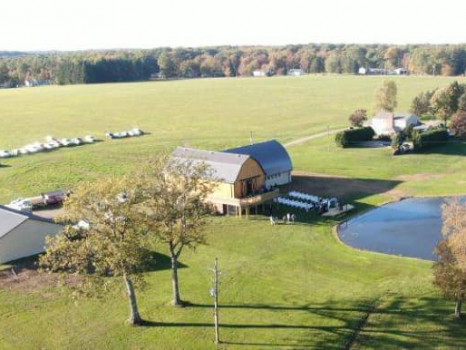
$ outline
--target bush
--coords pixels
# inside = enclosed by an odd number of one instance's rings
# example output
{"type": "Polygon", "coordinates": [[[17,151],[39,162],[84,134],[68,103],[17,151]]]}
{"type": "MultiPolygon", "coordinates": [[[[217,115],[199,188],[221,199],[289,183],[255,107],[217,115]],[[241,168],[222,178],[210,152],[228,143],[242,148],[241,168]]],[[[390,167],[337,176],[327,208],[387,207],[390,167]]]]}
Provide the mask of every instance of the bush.
{"type": "Polygon", "coordinates": [[[463,140],[466,136],[466,112],[458,112],[451,121],[450,124],[450,129],[456,137],[463,138],[463,140]]]}
{"type": "Polygon", "coordinates": [[[355,144],[359,142],[372,140],[375,134],[374,130],[370,127],[361,127],[363,128],[350,129],[342,131],[336,134],[335,139],[337,146],[344,148],[350,147],[355,144]]]}
{"type": "Polygon", "coordinates": [[[423,133],[420,133],[416,131],[413,132],[412,139],[415,152],[416,151],[427,149],[435,147],[441,146],[447,143],[449,136],[448,131],[443,128],[438,128],[440,129],[435,129],[427,131],[423,133]]]}

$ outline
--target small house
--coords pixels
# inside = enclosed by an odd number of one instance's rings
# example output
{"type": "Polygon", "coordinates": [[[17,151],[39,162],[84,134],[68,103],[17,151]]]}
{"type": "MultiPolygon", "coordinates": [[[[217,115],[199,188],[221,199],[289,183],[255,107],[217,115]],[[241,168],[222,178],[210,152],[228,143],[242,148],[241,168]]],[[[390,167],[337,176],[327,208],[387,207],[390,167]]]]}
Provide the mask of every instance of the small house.
{"type": "Polygon", "coordinates": [[[47,219],[25,212],[17,211],[0,205],[0,264],[11,261],[35,255],[44,252],[46,243],[45,238],[49,235],[53,236],[61,231],[62,226],[55,223],[51,220],[47,219]]]}
{"type": "Polygon", "coordinates": [[[273,140],[264,142],[225,150],[224,152],[235,154],[241,154],[250,156],[258,162],[265,172],[266,178],[265,186],[269,188],[290,183],[291,181],[291,173],[293,169],[291,158],[285,148],[277,140],[273,140]]]}
{"type": "Polygon", "coordinates": [[[292,69],[288,70],[288,75],[291,76],[301,76],[305,75],[305,73],[303,69],[292,69]]]}
{"type": "Polygon", "coordinates": [[[419,118],[416,115],[407,113],[395,113],[384,111],[380,111],[377,115],[372,118],[368,124],[370,126],[371,126],[377,136],[390,136],[396,133],[404,130],[411,125],[415,126],[420,124],[419,118]]]}
{"type": "Polygon", "coordinates": [[[256,77],[264,77],[268,76],[267,72],[263,70],[254,70],[252,73],[253,76],[256,77]]]}

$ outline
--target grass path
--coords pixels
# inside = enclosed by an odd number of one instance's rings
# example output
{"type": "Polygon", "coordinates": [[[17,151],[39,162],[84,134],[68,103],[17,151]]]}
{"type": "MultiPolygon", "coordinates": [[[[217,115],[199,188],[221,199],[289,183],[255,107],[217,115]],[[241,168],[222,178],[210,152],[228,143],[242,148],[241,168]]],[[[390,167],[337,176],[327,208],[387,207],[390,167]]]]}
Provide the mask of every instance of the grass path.
{"type": "Polygon", "coordinates": [[[299,138],[295,140],[288,142],[284,144],[285,147],[289,147],[302,144],[312,140],[326,136],[333,135],[345,129],[337,129],[335,130],[330,130],[326,132],[323,132],[299,138]]]}

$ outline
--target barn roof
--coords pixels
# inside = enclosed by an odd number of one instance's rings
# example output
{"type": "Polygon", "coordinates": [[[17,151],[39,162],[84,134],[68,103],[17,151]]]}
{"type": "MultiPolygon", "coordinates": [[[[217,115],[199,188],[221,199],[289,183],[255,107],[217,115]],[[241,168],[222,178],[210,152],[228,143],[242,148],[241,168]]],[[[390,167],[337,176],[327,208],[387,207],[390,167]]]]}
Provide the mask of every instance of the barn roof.
{"type": "Polygon", "coordinates": [[[209,165],[214,177],[228,183],[234,183],[237,179],[243,165],[250,157],[248,155],[238,154],[234,154],[222,152],[209,151],[190,148],[179,147],[172,153],[172,159],[177,160],[188,160],[204,162],[209,165]]]}
{"type": "Polygon", "coordinates": [[[226,154],[227,153],[248,155],[257,160],[264,170],[267,176],[269,176],[285,172],[290,172],[293,168],[291,159],[285,148],[277,140],[272,140],[264,142],[225,150],[226,154]]]}
{"type": "Polygon", "coordinates": [[[30,219],[44,222],[53,223],[53,221],[48,219],[43,218],[29,213],[19,211],[0,205],[0,238],[1,238],[17,227],[24,222],[30,219]]]}

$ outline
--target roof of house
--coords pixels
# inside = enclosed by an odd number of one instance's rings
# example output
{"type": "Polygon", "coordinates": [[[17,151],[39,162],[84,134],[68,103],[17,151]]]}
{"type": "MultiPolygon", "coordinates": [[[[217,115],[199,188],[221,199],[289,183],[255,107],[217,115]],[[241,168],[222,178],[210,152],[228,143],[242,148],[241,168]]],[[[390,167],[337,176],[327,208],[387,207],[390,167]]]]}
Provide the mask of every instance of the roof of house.
{"type": "Polygon", "coordinates": [[[380,111],[372,118],[383,119],[389,119],[394,117],[394,114],[392,112],[384,111],[380,111]]]}
{"type": "Polygon", "coordinates": [[[267,176],[291,171],[293,168],[291,159],[285,148],[276,140],[273,140],[264,142],[225,150],[224,152],[234,154],[241,154],[248,155],[257,160],[264,170],[267,176]]]}
{"type": "Polygon", "coordinates": [[[10,232],[24,222],[30,219],[43,222],[52,223],[54,221],[34,215],[31,213],[23,212],[19,211],[0,205],[0,238],[1,238],[10,232]]]}
{"type": "Polygon", "coordinates": [[[411,113],[396,113],[394,117],[394,119],[408,119],[414,116],[414,117],[418,117],[417,116],[411,113]]]}
{"type": "Polygon", "coordinates": [[[228,183],[234,183],[237,179],[243,165],[250,157],[247,155],[203,150],[190,148],[178,147],[172,154],[172,159],[177,160],[191,160],[194,162],[204,162],[209,165],[214,177],[228,183]]]}

